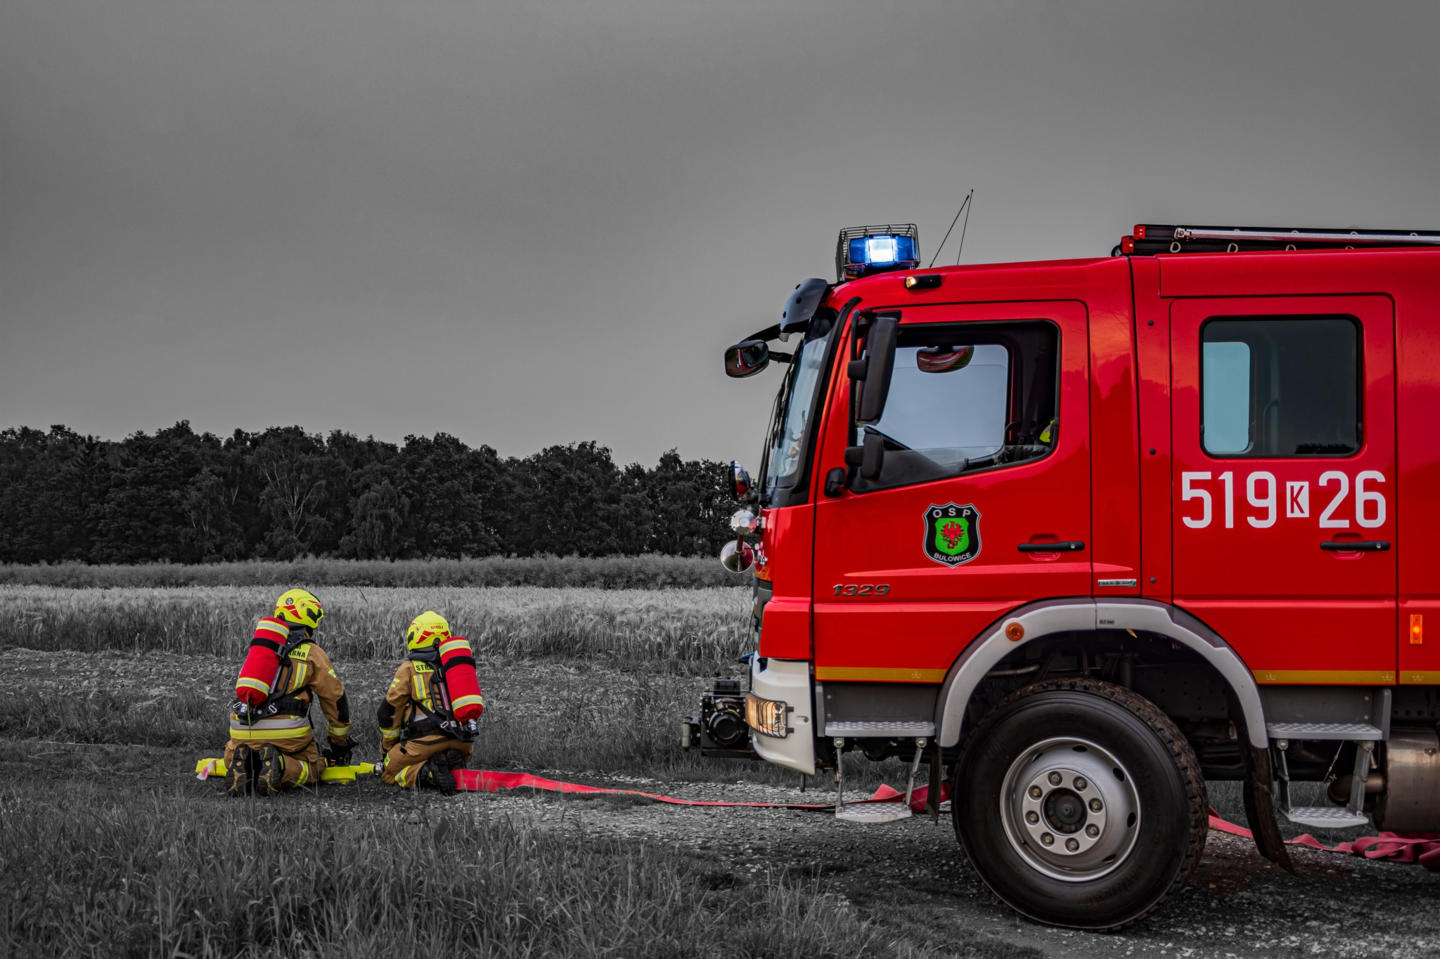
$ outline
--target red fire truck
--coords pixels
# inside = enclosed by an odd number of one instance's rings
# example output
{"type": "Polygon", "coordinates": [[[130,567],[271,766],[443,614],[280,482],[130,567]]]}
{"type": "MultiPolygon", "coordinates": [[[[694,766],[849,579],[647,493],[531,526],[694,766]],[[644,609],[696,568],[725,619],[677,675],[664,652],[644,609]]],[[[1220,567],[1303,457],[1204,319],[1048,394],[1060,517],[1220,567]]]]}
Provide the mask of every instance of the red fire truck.
{"type": "Polygon", "coordinates": [[[843,752],[904,760],[950,782],[955,833],[977,873],[1002,901],[1029,918],[1075,928],[1114,929],[1147,914],[1200,858],[1207,832],[1206,780],[1239,780],[1259,851],[1288,867],[1276,815],[1311,828],[1374,824],[1395,831],[1440,831],[1440,575],[1429,553],[1440,513],[1440,232],[1138,225],[1107,258],[922,269],[915,228],[907,224],[846,229],[837,244],[837,282],[814,278],[797,285],[778,322],[725,351],[726,373],[746,378],[773,364],[785,367],[757,481],[732,465],[739,510],[722,561],[754,576],[754,648],[746,680],[720,680],[682,730],[686,745],[714,754],[750,754],[806,774],[839,769],[843,752]],[[1330,805],[1292,805],[1290,784],[1303,781],[1329,784],[1306,789],[1330,805]]]}

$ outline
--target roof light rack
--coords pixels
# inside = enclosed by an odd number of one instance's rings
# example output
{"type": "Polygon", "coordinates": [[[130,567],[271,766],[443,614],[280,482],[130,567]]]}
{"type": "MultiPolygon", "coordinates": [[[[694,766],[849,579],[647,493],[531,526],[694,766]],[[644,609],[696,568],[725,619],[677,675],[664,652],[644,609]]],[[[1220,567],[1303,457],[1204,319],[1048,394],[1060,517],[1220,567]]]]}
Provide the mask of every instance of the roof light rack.
{"type": "Polygon", "coordinates": [[[1137,224],[1112,251],[1112,255],[1151,255],[1160,253],[1209,252],[1247,252],[1265,250],[1305,250],[1383,247],[1440,246],[1440,231],[1429,231],[1248,227],[1137,224]]]}

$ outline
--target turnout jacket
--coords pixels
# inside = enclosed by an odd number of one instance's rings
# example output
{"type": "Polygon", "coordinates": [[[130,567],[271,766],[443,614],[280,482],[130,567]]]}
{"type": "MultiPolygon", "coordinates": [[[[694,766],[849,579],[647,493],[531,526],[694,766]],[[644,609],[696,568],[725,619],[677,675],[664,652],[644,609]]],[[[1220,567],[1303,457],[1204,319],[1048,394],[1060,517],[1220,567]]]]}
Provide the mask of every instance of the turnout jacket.
{"type": "Polygon", "coordinates": [[[436,724],[427,720],[447,720],[452,718],[450,697],[442,680],[439,668],[434,664],[408,658],[399,666],[377,711],[377,721],[380,728],[382,752],[387,752],[403,738],[414,739],[436,735],[447,736],[438,729],[427,728],[436,724]]]}
{"type": "Polygon", "coordinates": [[[349,745],[350,716],[344,686],[337,675],[330,657],[319,645],[311,641],[303,641],[293,648],[282,661],[267,700],[247,716],[233,711],[230,717],[231,739],[242,741],[266,741],[292,748],[303,745],[312,735],[308,714],[311,703],[318,697],[327,723],[328,738],[339,747],[349,745]]]}

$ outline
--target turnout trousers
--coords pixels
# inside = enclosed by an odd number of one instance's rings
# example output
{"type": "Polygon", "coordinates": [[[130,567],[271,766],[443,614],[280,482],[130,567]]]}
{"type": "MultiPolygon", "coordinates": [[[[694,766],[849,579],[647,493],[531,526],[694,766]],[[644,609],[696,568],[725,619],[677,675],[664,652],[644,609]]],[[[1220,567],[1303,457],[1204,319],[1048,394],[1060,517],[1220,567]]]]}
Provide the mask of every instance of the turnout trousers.
{"type": "Polygon", "coordinates": [[[413,790],[421,766],[432,757],[446,750],[457,750],[468,764],[474,744],[442,736],[435,736],[403,741],[392,747],[385,755],[381,775],[382,782],[413,790]]]}
{"type": "Polygon", "coordinates": [[[310,785],[318,783],[323,768],[313,735],[298,739],[282,739],[250,738],[239,740],[232,738],[226,744],[224,759],[227,769],[232,767],[236,748],[242,745],[249,745],[253,750],[270,744],[281,751],[284,764],[283,787],[310,785]]]}

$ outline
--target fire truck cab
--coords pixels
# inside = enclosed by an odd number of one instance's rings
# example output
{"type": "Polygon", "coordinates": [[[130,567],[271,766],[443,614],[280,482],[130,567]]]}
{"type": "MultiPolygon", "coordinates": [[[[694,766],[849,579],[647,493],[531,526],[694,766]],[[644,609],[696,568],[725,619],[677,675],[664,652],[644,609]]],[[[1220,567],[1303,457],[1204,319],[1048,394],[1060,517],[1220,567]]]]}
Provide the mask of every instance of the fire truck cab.
{"type": "Polygon", "coordinates": [[[806,774],[837,769],[844,751],[929,765],[932,786],[948,781],[956,835],[977,872],[1004,903],[1038,921],[1089,929],[1114,929],[1146,915],[1201,857],[1207,829],[1206,780],[1240,780],[1258,849],[1288,867],[1275,816],[1316,828],[1374,823],[1391,831],[1440,831],[1440,633],[1440,583],[1429,541],[1440,524],[1440,233],[1138,225],[1107,258],[922,269],[912,224],[845,230],[837,247],[837,278],[798,284],[779,321],[726,351],[727,374],[746,378],[773,364],[785,367],[757,479],[732,465],[739,510],[722,561],[754,576],[754,652],[745,681],[718,685],[683,731],[687,743],[715,753],[748,753],[806,774]],[[1329,805],[1292,805],[1291,782],[1327,782],[1329,805]]]}

